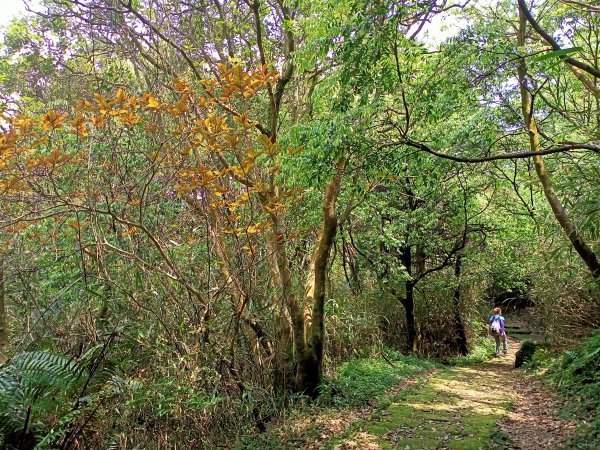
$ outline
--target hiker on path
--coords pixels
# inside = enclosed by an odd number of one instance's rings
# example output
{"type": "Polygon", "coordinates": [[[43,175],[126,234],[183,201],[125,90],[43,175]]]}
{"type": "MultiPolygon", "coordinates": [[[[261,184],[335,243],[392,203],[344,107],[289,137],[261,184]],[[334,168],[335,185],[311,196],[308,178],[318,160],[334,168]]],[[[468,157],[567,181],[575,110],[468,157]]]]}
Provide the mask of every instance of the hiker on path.
{"type": "Polygon", "coordinates": [[[508,350],[506,333],[505,332],[505,318],[501,314],[501,309],[497,307],[493,309],[492,314],[489,319],[490,326],[490,330],[495,340],[496,346],[495,350],[496,356],[500,356],[500,348],[502,343],[503,354],[506,355],[508,350]]]}

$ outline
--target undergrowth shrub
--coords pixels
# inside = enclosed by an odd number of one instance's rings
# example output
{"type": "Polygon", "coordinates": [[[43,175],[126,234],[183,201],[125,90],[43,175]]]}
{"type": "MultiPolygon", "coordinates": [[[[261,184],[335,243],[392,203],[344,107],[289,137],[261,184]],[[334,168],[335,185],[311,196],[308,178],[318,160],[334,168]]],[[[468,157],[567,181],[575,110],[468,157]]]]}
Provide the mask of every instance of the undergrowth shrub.
{"type": "Polygon", "coordinates": [[[465,366],[478,364],[486,361],[495,355],[495,343],[492,337],[479,335],[474,338],[474,341],[468,355],[464,356],[458,356],[450,358],[448,362],[450,365],[465,366]]]}
{"type": "Polygon", "coordinates": [[[524,340],[521,347],[516,354],[515,359],[515,363],[514,367],[517,368],[521,367],[524,364],[531,361],[533,357],[537,350],[538,346],[537,344],[528,340],[524,340]]]}
{"type": "Polygon", "coordinates": [[[557,364],[557,360],[561,358],[557,353],[555,349],[548,345],[539,345],[529,361],[523,364],[522,368],[528,371],[540,374],[544,374],[557,364]]]}
{"type": "Polygon", "coordinates": [[[433,362],[415,357],[402,355],[390,350],[386,350],[383,357],[375,359],[356,359],[342,364],[336,377],[323,383],[321,390],[322,397],[321,401],[325,403],[329,401],[335,406],[361,406],[375,399],[397,384],[403,379],[437,366],[433,362]]]}
{"type": "Polygon", "coordinates": [[[573,448],[588,449],[597,449],[600,436],[600,330],[596,330],[578,351],[566,351],[562,359],[558,361],[548,375],[549,379],[557,385],[559,389],[567,398],[567,403],[563,411],[578,418],[585,418],[585,420],[573,439],[573,448]]]}
{"type": "Polygon", "coordinates": [[[47,351],[20,352],[0,368],[0,450],[42,450],[54,448],[138,448],[153,449],[172,448],[175,442],[194,442],[202,448],[211,448],[225,443],[238,433],[266,422],[296,401],[290,394],[276,395],[257,386],[246,385],[243,394],[228,387],[228,382],[207,367],[193,370],[171,366],[171,374],[150,373],[133,377],[126,377],[105,360],[97,347],[78,359],[47,351]]]}
{"type": "Polygon", "coordinates": [[[383,347],[384,335],[379,325],[383,317],[382,313],[383,307],[365,296],[353,296],[339,289],[338,298],[328,300],[326,307],[326,363],[328,373],[333,374],[342,362],[357,357],[366,357],[379,351],[383,347]]]}
{"type": "Polygon", "coordinates": [[[415,298],[415,312],[419,337],[419,355],[434,358],[447,358],[458,354],[459,350],[457,325],[456,324],[456,312],[460,314],[466,336],[471,348],[477,342],[482,331],[481,325],[482,311],[481,298],[484,292],[486,280],[476,271],[480,269],[472,266],[477,264],[473,261],[464,260],[463,272],[460,284],[460,297],[457,312],[457,306],[453,300],[458,283],[451,265],[447,269],[432,274],[419,283],[415,298]]]}
{"type": "Polygon", "coordinates": [[[343,363],[351,359],[360,358],[376,357],[384,348],[404,349],[406,338],[405,313],[402,304],[395,298],[388,293],[366,283],[361,293],[354,293],[349,288],[338,261],[330,274],[331,280],[329,297],[326,303],[325,365],[326,375],[333,378],[343,363]]]}
{"type": "Polygon", "coordinates": [[[109,386],[114,376],[109,368],[103,362],[104,353],[101,346],[93,348],[77,360],[60,354],[44,351],[29,351],[18,353],[9,361],[0,367],[0,449],[39,450],[50,448],[71,448],[75,443],[81,430],[81,422],[87,422],[92,418],[101,397],[105,397],[105,388],[109,386]]]}

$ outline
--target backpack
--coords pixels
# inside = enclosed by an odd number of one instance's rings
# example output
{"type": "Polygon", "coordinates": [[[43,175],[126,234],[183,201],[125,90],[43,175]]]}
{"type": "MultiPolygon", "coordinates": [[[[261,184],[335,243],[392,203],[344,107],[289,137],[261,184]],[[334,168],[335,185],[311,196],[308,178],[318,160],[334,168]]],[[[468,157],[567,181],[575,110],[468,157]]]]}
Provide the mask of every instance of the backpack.
{"type": "Polygon", "coordinates": [[[492,334],[499,335],[501,331],[500,317],[494,316],[490,325],[490,330],[492,334]]]}

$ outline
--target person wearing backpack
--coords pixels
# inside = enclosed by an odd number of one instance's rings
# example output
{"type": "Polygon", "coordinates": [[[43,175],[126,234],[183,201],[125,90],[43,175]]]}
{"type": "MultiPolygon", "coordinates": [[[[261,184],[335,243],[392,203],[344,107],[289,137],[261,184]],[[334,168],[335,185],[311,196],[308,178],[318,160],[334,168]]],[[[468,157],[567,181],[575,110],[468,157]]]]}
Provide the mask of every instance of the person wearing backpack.
{"type": "Polygon", "coordinates": [[[500,349],[502,343],[503,354],[506,355],[508,350],[507,341],[504,324],[506,319],[501,315],[501,310],[498,306],[492,310],[493,314],[489,317],[490,328],[490,332],[494,337],[496,345],[496,356],[500,356],[500,349]]]}

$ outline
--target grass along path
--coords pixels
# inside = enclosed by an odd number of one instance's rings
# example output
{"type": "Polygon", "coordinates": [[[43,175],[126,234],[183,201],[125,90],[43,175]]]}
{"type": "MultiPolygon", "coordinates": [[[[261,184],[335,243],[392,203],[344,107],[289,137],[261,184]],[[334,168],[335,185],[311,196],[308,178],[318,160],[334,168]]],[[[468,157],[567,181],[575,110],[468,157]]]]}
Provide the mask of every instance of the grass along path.
{"type": "Polygon", "coordinates": [[[355,431],[332,443],[331,447],[341,449],[474,449],[555,449],[571,428],[569,424],[556,418],[557,403],[553,395],[545,390],[539,383],[522,371],[513,369],[515,353],[521,345],[514,340],[508,355],[473,367],[454,367],[436,372],[425,383],[405,392],[386,408],[373,413],[369,419],[354,427],[355,431]]]}

